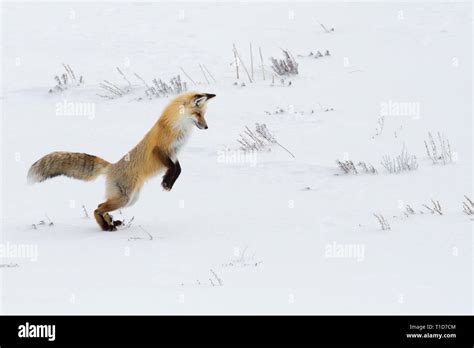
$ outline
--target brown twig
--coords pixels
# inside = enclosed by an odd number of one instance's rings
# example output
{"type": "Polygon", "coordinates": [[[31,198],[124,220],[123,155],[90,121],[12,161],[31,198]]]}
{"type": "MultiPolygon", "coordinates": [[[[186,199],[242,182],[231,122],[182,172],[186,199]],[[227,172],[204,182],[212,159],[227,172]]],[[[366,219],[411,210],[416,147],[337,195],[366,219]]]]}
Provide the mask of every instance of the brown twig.
{"type": "Polygon", "coordinates": [[[180,67],[180,69],[183,73],[193,84],[197,86],[196,82],[186,73],[182,67],[180,67]]]}
{"type": "Polygon", "coordinates": [[[259,47],[259,53],[261,61],[262,71],[263,76],[263,80],[265,80],[265,70],[263,61],[263,57],[261,47],[259,47]]]}
{"type": "Polygon", "coordinates": [[[237,50],[235,46],[235,43],[234,46],[234,51],[235,53],[246,73],[251,84],[253,82],[251,77],[245,65],[245,64],[241,58],[240,55],[237,50]]]}
{"type": "Polygon", "coordinates": [[[208,79],[201,64],[199,64],[200,69],[208,85],[210,84],[208,79]]]}

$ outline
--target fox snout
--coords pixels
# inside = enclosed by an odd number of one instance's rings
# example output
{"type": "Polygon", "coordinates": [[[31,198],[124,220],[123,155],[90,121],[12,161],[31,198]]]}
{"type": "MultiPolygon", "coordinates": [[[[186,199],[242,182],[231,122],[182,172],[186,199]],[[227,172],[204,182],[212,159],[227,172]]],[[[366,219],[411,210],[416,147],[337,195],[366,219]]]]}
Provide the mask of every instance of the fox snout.
{"type": "Polygon", "coordinates": [[[202,129],[208,129],[208,126],[206,121],[204,117],[201,112],[195,112],[192,116],[192,120],[197,128],[202,129]]]}
{"type": "Polygon", "coordinates": [[[207,123],[203,118],[202,121],[199,122],[195,122],[196,126],[200,129],[208,129],[208,127],[207,123]]]}

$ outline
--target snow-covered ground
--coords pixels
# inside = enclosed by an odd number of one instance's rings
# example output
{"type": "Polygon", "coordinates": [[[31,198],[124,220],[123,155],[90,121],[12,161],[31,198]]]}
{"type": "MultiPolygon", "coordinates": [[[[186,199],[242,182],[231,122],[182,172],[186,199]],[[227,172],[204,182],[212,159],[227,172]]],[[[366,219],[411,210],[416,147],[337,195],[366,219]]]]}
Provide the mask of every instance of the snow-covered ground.
{"type": "Polygon", "coordinates": [[[2,4],[2,145],[1,313],[472,313],[472,216],[463,213],[464,194],[472,199],[472,12],[470,3],[356,3],[206,2],[83,3],[27,2],[2,4]],[[183,171],[171,192],[163,192],[158,177],[147,183],[137,204],[113,215],[133,222],[116,233],[101,232],[93,219],[85,217],[84,206],[89,216],[104,197],[104,178],[88,183],[61,177],[29,187],[26,182],[27,168],[41,156],[55,150],[87,152],[116,162],[144,136],[170,98],[135,100],[145,92],[134,72],[149,82],[155,77],[167,81],[179,73],[190,89],[218,94],[209,104],[207,115],[209,130],[196,130],[180,156],[183,171]],[[238,135],[256,123],[264,123],[295,158],[275,144],[270,151],[240,158],[238,135]],[[289,49],[299,64],[299,75],[272,84],[270,56],[282,58],[281,48],[289,49]],[[451,144],[453,163],[436,165],[428,158],[423,141],[440,131],[451,144]],[[380,163],[384,155],[397,156],[404,148],[417,157],[418,169],[390,175],[380,163]],[[47,93],[55,85],[54,76],[63,72],[62,63],[68,63],[86,83],[61,93],[47,93]],[[126,85],[114,67],[119,67],[134,85],[131,93],[113,100],[100,98],[102,80],[126,85]],[[335,160],[372,163],[379,172],[375,175],[363,173],[343,175],[335,160]],[[254,82],[250,84],[242,64],[237,86],[232,46],[234,42],[246,67],[250,70],[249,42],[253,46],[254,82]],[[443,215],[431,214],[422,204],[432,205],[431,198],[441,204],[443,215]],[[373,213],[384,215],[392,229],[383,231],[373,213]],[[215,78],[207,83],[198,65],[203,64],[215,78]],[[264,81],[257,48],[261,47],[267,77],[264,81]],[[303,56],[319,51],[331,54],[317,59],[303,56]],[[61,106],[88,107],[69,114],[61,106]],[[416,214],[403,214],[407,204],[413,208],[416,214]],[[182,73],[181,68],[197,83],[197,87],[182,73]]]}

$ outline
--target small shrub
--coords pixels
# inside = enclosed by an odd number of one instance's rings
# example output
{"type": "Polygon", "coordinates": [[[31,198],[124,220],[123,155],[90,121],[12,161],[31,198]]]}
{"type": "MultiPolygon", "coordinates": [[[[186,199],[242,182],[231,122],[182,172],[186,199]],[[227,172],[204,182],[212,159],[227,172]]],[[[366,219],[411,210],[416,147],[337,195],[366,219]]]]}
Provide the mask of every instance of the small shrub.
{"type": "Polygon", "coordinates": [[[378,172],[372,164],[363,162],[362,161],[358,163],[358,166],[362,168],[365,173],[374,174],[378,174],[378,172]]]}
{"type": "Polygon", "coordinates": [[[145,95],[150,99],[164,97],[171,95],[175,95],[180,94],[187,91],[187,86],[186,82],[182,81],[180,75],[178,75],[172,78],[168,84],[160,79],[154,78],[151,85],[149,85],[140,77],[136,73],[136,76],[146,85],[145,95]]]}
{"type": "Polygon", "coordinates": [[[342,171],[346,174],[358,174],[358,172],[355,165],[354,165],[353,161],[349,160],[344,161],[336,160],[336,163],[342,171]]]}
{"type": "Polygon", "coordinates": [[[374,166],[372,164],[361,161],[358,162],[357,166],[352,162],[354,161],[348,160],[344,161],[336,160],[336,163],[341,170],[346,174],[359,174],[357,167],[360,167],[362,171],[368,174],[378,174],[378,172],[374,166]]]}
{"type": "Polygon", "coordinates": [[[72,68],[67,64],[63,64],[63,69],[64,67],[65,72],[60,75],[56,75],[54,78],[56,82],[55,86],[49,90],[49,93],[60,92],[64,91],[71,87],[76,86],[82,85],[84,82],[83,76],[81,75],[78,80],[72,68]]]}
{"type": "Polygon", "coordinates": [[[284,59],[277,59],[273,57],[270,58],[272,64],[272,68],[275,73],[280,76],[298,75],[298,64],[289,51],[281,49],[283,50],[284,59]]]}
{"type": "Polygon", "coordinates": [[[439,201],[436,201],[432,199],[431,201],[433,206],[431,207],[430,207],[425,204],[423,204],[423,208],[424,206],[430,213],[435,214],[443,215],[442,209],[440,204],[439,201]]]}
{"type": "Polygon", "coordinates": [[[463,212],[468,215],[474,215],[474,203],[469,197],[465,195],[465,202],[463,202],[463,212]]]}
{"type": "Polygon", "coordinates": [[[105,94],[98,94],[101,98],[114,99],[124,96],[132,91],[132,84],[121,70],[117,66],[116,68],[117,72],[121,75],[122,79],[126,82],[126,85],[120,86],[107,80],[105,80],[98,85],[107,93],[105,94]]]}
{"type": "Polygon", "coordinates": [[[241,150],[245,152],[258,151],[262,151],[266,149],[270,150],[270,146],[274,144],[280,147],[293,157],[295,157],[287,148],[280,144],[272,133],[271,133],[266,124],[262,124],[256,123],[255,130],[251,130],[247,125],[243,133],[239,135],[239,139],[237,139],[240,145],[241,150]]]}
{"type": "Polygon", "coordinates": [[[325,52],[324,54],[319,51],[319,50],[315,53],[311,51],[310,52],[310,53],[306,55],[298,55],[298,57],[307,57],[317,59],[319,58],[330,57],[331,55],[329,51],[330,50],[325,50],[325,52]]]}
{"type": "Polygon", "coordinates": [[[410,155],[407,150],[403,147],[401,154],[394,158],[387,155],[383,156],[381,163],[384,168],[390,173],[395,174],[399,173],[403,171],[409,171],[416,170],[418,167],[417,159],[415,155],[410,155]]]}
{"type": "Polygon", "coordinates": [[[391,229],[390,225],[382,214],[375,214],[375,213],[373,214],[379,223],[381,227],[382,230],[391,230],[391,229]]]}
{"type": "Polygon", "coordinates": [[[439,131],[438,136],[439,148],[436,143],[431,133],[429,131],[428,136],[429,137],[428,141],[425,140],[424,142],[428,157],[432,160],[434,164],[442,163],[444,165],[448,164],[453,162],[453,157],[449,141],[443,137],[439,131]]]}
{"type": "Polygon", "coordinates": [[[407,204],[405,208],[405,211],[403,212],[406,217],[409,217],[411,215],[415,215],[416,213],[413,208],[409,205],[407,204]]]}

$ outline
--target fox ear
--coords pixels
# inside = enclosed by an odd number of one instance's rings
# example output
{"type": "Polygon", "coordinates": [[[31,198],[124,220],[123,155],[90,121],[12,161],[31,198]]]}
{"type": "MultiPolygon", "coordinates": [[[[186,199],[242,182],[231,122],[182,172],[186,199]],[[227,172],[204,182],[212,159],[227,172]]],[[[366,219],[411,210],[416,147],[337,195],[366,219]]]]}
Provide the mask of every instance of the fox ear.
{"type": "Polygon", "coordinates": [[[215,94],[199,94],[195,96],[192,103],[194,107],[199,107],[203,105],[207,100],[212,98],[216,96],[215,94]]]}
{"type": "Polygon", "coordinates": [[[202,106],[202,105],[207,99],[207,97],[206,96],[198,95],[195,97],[194,98],[192,103],[194,107],[198,107],[202,106]]]}

